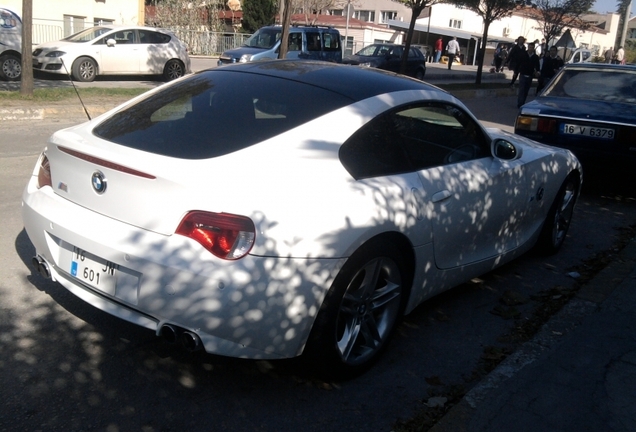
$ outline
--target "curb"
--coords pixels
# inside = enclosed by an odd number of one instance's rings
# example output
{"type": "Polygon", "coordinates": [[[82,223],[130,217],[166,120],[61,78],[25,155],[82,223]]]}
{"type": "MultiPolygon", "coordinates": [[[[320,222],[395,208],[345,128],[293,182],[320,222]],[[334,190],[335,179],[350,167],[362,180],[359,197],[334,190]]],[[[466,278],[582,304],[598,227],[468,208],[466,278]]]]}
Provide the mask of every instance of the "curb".
{"type": "Polygon", "coordinates": [[[599,305],[604,302],[614,290],[618,286],[629,276],[636,266],[636,238],[632,238],[627,246],[620,251],[617,257],[590,281],[581,287],[573,299],[569,302],[540,329],[533,339],[525,343],[484,378],[463,397],[460,402],[450,409],[446,415],[429,430],[429,432],[469,432],[470,421],[486,397],[491,391],[496,390],[501,383],[514,377],[515,374],[558,344],[565,336],[580,324],[583,318],[598,310],[599,305]]]}

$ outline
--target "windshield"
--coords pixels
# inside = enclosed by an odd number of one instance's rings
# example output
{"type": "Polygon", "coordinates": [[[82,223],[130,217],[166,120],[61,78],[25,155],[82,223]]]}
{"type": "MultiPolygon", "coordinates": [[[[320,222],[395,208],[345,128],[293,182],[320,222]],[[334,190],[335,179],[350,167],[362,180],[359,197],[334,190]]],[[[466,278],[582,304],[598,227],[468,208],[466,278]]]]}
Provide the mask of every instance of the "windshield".
{"type": "Polygon", "coordinates": [[[592,70],[564,70],[555,79],[544,92],[542,96],[568,97],[572,98],[636,104],[636,71],[614,69],[610,67],[606,69],[592,70]]]}
{"type": "Polygon", "coordinates": [[[113,29],[106,27],[95,26],[81,31],[65,38],[63,40],[71,42],[87,42],[92,40],[113,29]]]}
{"type": "Polygon", "coordinates": [[[261,28],[249,38],[246,42],[244,46],[256,48],[271,49],[281,37],[282,29],[278,28],[261,28]]]}

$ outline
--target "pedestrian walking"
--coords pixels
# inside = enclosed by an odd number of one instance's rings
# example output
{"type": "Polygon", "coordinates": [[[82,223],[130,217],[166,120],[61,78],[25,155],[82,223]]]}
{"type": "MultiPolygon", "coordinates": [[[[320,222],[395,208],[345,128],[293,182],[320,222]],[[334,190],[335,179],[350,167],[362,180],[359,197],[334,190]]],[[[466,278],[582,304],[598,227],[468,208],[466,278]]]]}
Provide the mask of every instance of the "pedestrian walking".
{"type": "Polygon", "coordinates": [[[541,65],[540,75],[538,81],[538,83],[535,95],[538,95],[548,82],[554,77],[558,70],[564,66],[564,62],[560,56],[558,56],[558,52],[557,47],[553,45],[549,50],[549,54],[543,58],[543,62],[541,65]]]}
{"type": "Polygon", "coordinates": [[[499,72],[503,70],[503,65],[507,62],[508,52],[505,45],[500,43],[495,52],[494,64],[495,68],[495,72],[499,72]]]}
{"type": "Polygon", "coordinates": [[[609,63],[608,64],[612,63],[613,60],[615,55],[614,49],[615,48],[611,47],[607,49],[604,54],[605,63],[609,63]]]}
{"type": "Polygon", "coordinates": [[[526,51],[524,51],[522,56],[520,56],[521,59],[519,67],[519,85],[517,107],[520,108],[525,102],[534,78],[538,78],[540,74],[540,66],[539,59],[535,52],[535,48],[534,43],[529,43],[526,51]]]}
{"type": "Polygon", "coordinates": [[[441,36],[440,36],[435,43],[435,49],[434,47],[435,53],[435,63],[439,63],[442,54],[443,48],[443,41],[441,36]]]}
{"type": "Polygon", "coordinates": [[[447,52],[448,60],[448,70],[450,70],[454,61],[455,57],[459,55],[460,53],[460,48],[456,37],[453,37],[448,43],[446,48],[447,52]]]}
{"type": "Polygon", "coordinates": [[[618,50],[616,52],[616,64],[625,64],[625,53],[623,47],[624,46],[620,46],[618,50]]]}
{"type": "Polygon", "coordinates": [[[525,44],[525,38],[521,36],[517,38],[516,43],[511,49],[508,55],[508,65],[509,69],[513,71],[513,75],[510,83],[510,87],[513,87],[516,81],[519,74],[519,67],[523,58],[525,58],[526,51],[525,44]]]}

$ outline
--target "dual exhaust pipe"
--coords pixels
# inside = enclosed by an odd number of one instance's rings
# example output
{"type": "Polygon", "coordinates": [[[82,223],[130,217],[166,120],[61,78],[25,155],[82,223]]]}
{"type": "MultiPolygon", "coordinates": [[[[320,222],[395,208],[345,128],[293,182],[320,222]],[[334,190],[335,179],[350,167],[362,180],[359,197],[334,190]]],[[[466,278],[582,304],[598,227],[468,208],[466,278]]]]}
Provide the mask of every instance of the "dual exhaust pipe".
{"type": "MultiPolygon", "coordinates": [[[[159,334],[163,339],[172,344],[180,343],[187,351],[193,352],[202,349],[203,345],[199,336],[192,332],[170,324],[164,324],[161,328],[159,334]]],[[[32,264],[36,271],[42,276],[47,279],[51,279],[51,274],[49,266],[45,260],[39,256],[32,257],[32,264]]]]}
{"type": "Polygon", "coordinates": [[[169,343],[174,344],[180,342],[181,344],[187,351],[192,352],[202,349],[203,345],[199,336],[192,332],[170,324],[164,324],[160,330],[160,336],[169,343]]]}
{"type": "Polygon", "coordinates": [[[44,259],[39,256],[36,256],[32,258],[32,264],[36,271],[43,277],[47,279],[51,279],[51,273],[48,265],[44,259]]]}

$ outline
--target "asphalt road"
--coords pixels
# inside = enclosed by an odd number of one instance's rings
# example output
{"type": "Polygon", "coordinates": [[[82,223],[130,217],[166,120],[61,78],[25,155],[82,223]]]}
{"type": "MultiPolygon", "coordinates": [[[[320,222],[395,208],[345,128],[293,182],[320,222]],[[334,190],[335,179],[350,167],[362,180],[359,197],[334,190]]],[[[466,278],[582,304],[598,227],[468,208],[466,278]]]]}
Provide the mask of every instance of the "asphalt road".
{"type": "MultiPolygon", "coordinates": [[[[362,377],[344,383],[322,383],[304,375],[298,361],[261,362],[222,358],[201,353],[189,354],[156,338],[153,333],[111,317],[76,299],[60,286],[33,273],[29,264],[34,251],[21,225],[20,206],[22,189],[49,134],[58,129],[74,124],[75,120],[53,121],[3,121],[0,136],[0,259],[0,383],[1,394],[0,431],[186,431],[390,431],[398,420],[412,417],[429,397],[473,387],[483,375],[485,353],[512,347],[500,338],[531,315],[538,302],[530,297],[553,288],[565,289],[577,283],[571,272],[584,270],[593,256],[612,249],[625,227],[636,224],[636,191],[606,174],[586,179],[586,187],[578,205],[567,241],[559,254],[548,258],[527,254],[510,264],[437,297],[416,309],[401,325],[388,351],[378,364],[362,377]],[[519,320],[506,319],[501,313],[501,299],[507,291],[519,294],[527,302],[515,306],[519,320]]],[[[516,112],[514,97],[465,101],[486,124],[510,129],[516,112]]]]}

